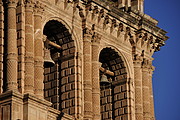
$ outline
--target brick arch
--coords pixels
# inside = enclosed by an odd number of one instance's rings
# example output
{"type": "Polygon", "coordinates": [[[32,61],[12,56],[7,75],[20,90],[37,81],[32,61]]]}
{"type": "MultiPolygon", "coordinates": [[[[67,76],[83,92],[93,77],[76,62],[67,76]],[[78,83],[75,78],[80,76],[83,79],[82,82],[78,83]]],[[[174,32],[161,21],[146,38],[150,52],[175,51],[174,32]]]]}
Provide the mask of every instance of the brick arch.
{"type": "Polygon", "coordinates": [[[76,80],[75,82],[76,76],[76,64],[75,66],[76,60],[76,48],[74,40],[72,38],[72,34],[70,34],[69,29],[67,29],[65,25],[60,22],[56,20],[50,20],[45,24],[43,32],[44,35],[47,36],[47,39],[61,46],[63,48],[61,49],[57,49],[51,46],[50,48],[51,52],[51,56],[55,63],[55,65],[51,67],[45,67],[44,70],[44,93],[45,99],[51,102],[52,102],[52,107],[61,111],[68,114],[73,115],[75,114],[75,103],[76,99],[75,94],[76,87],[75,89],[76,80]]]}
{"type": "Polygon", "coordinates": [[[72,23],[67,22],[67,21],[60,17],[50,16],[45,16],[48,18],[44,20],[43,23],[43,28],[41,29],[44,29],[45,25],[50,21],[55,21],[64,25],[64,27],[66,27],[71,35],[71,36],[74,41],[74,42],[76,49],[77,52],[76,53],[80,51],[81,50],[79,41],[77,41],[81,38],[78,37],[78,32],[74,30],[72,25],[70,24],[72,23]]]}
{"type": "MultiPolygon", "coordinates": [[[[113,49],[109,47],[110,48],[105,48],[101,50],[99,57],[99,61],[102,63],[101,67],[105,68],[113,72],[114,72],[114,76],[107,75],[107,77],[111,84],[101,85],[101,116],[102,120],[107,119],[114,119],[112,120],[119,119],[123,119],[123,120],[127,119],[128,115],[128,97],[127,97],[129,93],[128,92],[129,87],[128,85],[127,70],[124,62],[120,55],[113,49]]],[[[104,73],[100,72],[100,76],[104,73]]]]}

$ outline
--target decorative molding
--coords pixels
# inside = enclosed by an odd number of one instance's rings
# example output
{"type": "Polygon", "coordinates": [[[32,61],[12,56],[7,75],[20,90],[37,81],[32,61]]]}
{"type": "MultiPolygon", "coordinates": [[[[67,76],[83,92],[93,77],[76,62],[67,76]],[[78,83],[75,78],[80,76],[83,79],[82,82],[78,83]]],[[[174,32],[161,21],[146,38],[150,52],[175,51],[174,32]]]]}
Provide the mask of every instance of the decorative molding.
{"type": "Polygon", "coordinates": [[[101,35],[96,32],[94,32],[92,36],[92,42],[95,43],[100,44],[101,36],[101,35]]]}

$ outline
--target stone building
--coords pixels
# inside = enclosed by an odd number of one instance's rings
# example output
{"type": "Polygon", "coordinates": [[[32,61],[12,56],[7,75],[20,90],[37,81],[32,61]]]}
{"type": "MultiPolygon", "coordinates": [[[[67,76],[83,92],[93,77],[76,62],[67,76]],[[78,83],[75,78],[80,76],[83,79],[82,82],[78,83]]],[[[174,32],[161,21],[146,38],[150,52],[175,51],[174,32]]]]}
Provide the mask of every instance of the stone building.
{"type": "Polygon", "coordinates": [[[167,39],[166,32],[157,26],[158,21],[143,13],[144,0],[1,0],[0,3],[0,120],[93,120],[155,120],[154,113],[154,108],[152,88],[152,73],[154,69],[152,65],[152,56],[155,51],[159,51],[161,47],[167,39]]]}

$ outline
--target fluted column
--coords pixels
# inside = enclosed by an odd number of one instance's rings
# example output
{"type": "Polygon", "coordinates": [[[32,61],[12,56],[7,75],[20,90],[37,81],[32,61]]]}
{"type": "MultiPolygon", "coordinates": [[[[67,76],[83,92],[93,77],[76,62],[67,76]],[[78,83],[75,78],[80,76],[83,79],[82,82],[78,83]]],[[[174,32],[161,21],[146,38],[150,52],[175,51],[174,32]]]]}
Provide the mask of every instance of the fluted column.
{"type": "Polygon", "coordinates": [[[3,88],[2,90],[3,84],[3,60],[4,46],[4,10],[3,3],[1,0],[0,5],[0,95],[3,91],[3,88]]]}
{"type": "Polygon", "coordinates": [[[33,10],[34,4],[32,0],[27,0],[25,3],[25,74],[24,87],[24,91],[25,93],[29,93],[34,94],[34,21],[33,10]]]}
{"type": "Polygon", "coordinates": [[[149,97],[150,99],[149,88],[149,65],[150,67],[149,62],[149,60],[145,59],[143,60],[142,69],[142,81],[143,89],[142,87],[143,93],[143,115],[144,119],[142,120],[150,120],[150,101],[149,97]]]}
{"type": "Polygon", "coordinates": [[[99,62],[99,48],[100,40],[100,36],[99,34],[95,34],[93,35],[92,46],[92,99],[93,115],[93,120],[100,120],[101,117],[100,110],[101,112],[100,107],[100,87],[99,72],[100,65],[99,62]]]}
{"type": "Polygon", "coordinates": [[[154,107],[154,103],[153,90],[152,79],[152,75],[155,68],[153,68],[155,67],[151,65],[149,73],[149,89],[150,97],[149,95],[150,99],[149,97],[150,101],[150,120],[155,120],[154,107]]]}
{"type": "Polygon", "coordinates": [[[135,116],[136,120],[143,120],[143,108],[142,93],[142,67],[141,69],[142,63],[142,57],[137,55],[135,55],[134,58],[134,72],[135,88],[135,116]]]}
{"type": "Polygon", "coordinates": [[[34,29],[35,33],[34,38],[35,36],[34,41],[35,39],[34,48],[34,57],[35,55],[34,60],[35,60],[34,63],[34,81],[35,95],[40,98],[43,98],[43,94],[44,84],[43,85],[44,74],[43,76],[44,70],[43,65],[44,61],[43,57],[44,55],[43,48],[44,44],[43,46],[42,32],[41,27],[42,29],[42,16],[43,10],[41,5],[38,4],[40,3],[36,3],[36,5],[34,11],[35,15],[34,16],[34,23],[37,23],[35,24],[34,25],[34,29]]]}
{"type": "Polygon", "coordinates": [[[91,67],[91,40],[92,36],[90,30],[86,28],[85,28],[83,32],[84,37],[83,40],[83,58],[84,62],[83,67],[84,68],[83,71],[84,74],[83,75],[84,92],[84,119],[87,120],[92,120],[92,89],[91,72],[92,68],[91,67]]]}
{"type": "Polygon", "coordinates": [[[17,39],[16,22],[16,11],[17,1],[15,0],[8,0],[6,1],[7,5],[7,27],[6,25],[7,33],[7,55],[6,59],[7,67],[7,74],[6,72],[7,78],[7,90],[16,90],[17,92],[17,84],[18,86],[17,81],[17,39]]]}

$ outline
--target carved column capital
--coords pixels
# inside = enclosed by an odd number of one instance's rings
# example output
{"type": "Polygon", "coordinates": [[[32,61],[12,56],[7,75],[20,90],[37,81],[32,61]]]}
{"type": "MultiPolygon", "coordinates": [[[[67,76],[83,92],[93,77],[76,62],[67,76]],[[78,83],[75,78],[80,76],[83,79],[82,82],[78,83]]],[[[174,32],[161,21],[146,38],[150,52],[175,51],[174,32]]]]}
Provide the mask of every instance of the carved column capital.
{"type": "Polygon", "coordinates": [[[104,30],[106,27],[108,23],[109,25],[110,20],[108,15],[106,15],[104,19],[103,26],[104,30]]]}
{"type": "Polygon", "coordinates": [[[27,11],[27,8],[32,9],[33,8],[35,4],[34,5],[34,1],[30,0],[25,1],[24,4],[27,11]]]}
{"type": "Polygon", "coordinates": [[[17,4],[18,0],[6,0],[5,2],[8,4],[17,4]]]}
{"type": "Polygon", "coordinates": [[[85,42],[88,38],[89,41],[92,37],[92,30],[88,28],[84,28],[83,30],[83,34],[84,40],[85,42]]]}
{"type": "Polygon", "coordinates": [[[36,2],[34,6],[35,9],[34,10],[35,15],[37,15],[42,16],[42,15],[44,11],[44,7],[46,6],[43,6],[40,2],[36,2]]]}
{"type": "Polygon", "coordinates": [[[111,22],[111,31],[109,32],[113,32],[114,29],[118,26],[117,23],[116,19],[112,19],[111,22]]]}
{"type": "Polygon", "coordinates": [[[143,60],[143,57],[137,54],[134,55],[133,63],[136,65],[141,65],[143,60]]]}
{"type": "Polygon", "coordinates": [[[100,44],[101,36],[99,33],[95,32],[94,33],[92,36],[92,43],[95,43],[100,44]]]}
{"type": "Polygon", "coordinates": [[[152,65],[151,61],[145,58],[144,57],[142,64],[142,68],[147,69],[149,69],[152,65]]]}

